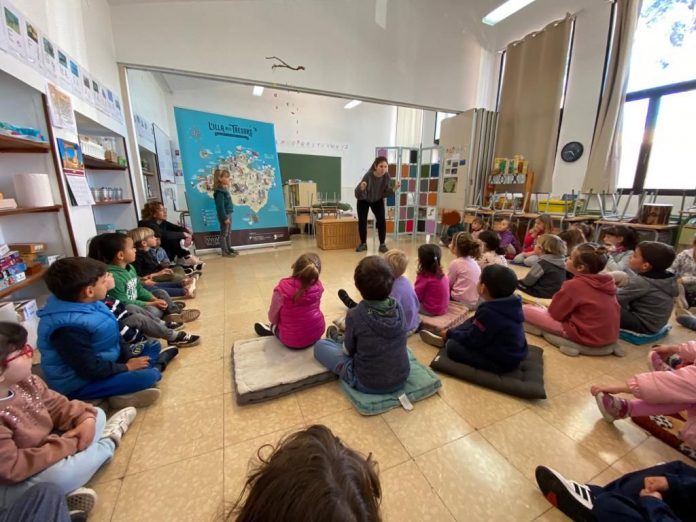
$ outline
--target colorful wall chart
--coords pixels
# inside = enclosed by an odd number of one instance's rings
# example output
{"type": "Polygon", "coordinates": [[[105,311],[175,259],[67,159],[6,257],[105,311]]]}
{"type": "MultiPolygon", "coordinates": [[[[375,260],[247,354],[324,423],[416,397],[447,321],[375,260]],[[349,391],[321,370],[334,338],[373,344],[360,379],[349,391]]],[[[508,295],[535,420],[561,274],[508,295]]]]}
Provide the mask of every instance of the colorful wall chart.
{"type": "Polygon", "coordinates": [[[286,215],[273,124],[175,107],[175,117],[183,167],[187,202],[191,217],[195,243],[198,248],[213,248],[219,245],[219,226],[213,198],[213,173],[217,169],[230,171],[231,176],[230,191],[234,207],[232,222],[233,245],[265,244],[289,240],[286,215]]]}

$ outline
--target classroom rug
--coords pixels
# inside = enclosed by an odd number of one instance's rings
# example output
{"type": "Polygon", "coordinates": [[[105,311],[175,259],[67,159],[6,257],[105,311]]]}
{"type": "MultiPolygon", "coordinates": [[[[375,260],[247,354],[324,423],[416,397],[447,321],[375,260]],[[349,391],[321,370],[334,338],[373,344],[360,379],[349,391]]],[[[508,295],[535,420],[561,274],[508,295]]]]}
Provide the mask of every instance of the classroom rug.
{"type": "Polygon", "coordinates": [[[692,448],[681,440],[678,435],[686,421],[687,417],[686,411],[670,415],[664,415],[631,417],[632,421],[663,442],[692,459],[696,462],[696,448],[692,448]]]}

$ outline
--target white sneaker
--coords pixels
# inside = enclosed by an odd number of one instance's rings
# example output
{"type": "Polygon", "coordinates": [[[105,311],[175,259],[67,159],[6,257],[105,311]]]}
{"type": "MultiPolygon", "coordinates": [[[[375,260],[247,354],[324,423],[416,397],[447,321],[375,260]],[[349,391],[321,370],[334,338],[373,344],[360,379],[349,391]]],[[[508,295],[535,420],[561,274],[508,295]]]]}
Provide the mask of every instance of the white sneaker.
{"type": "Polygon", "coordinates": [[[574,521],[585,522],[590,522],[596,520],[592,514],[593,498],[590,488],[586,485],[567,479],[553,469],[543,466],[538,466],[535,471],[536,480],[541,491],[549,502],[574,521]]]}
{"type": "Polygon", "coordinates": [[[91,489],[82,487],[71,492],[66,495],[66,501],[69,511],[81,511],[87,514],[93,509],[97,501],[97,495],[95,491],[91,489]]]}
{"type": "Polygon", "coordinates": [[[126,407],[112,415],[107,421],[101,436],[101,438],[110,438],[114,443],[116,447],[118,447],[123,436],[128,430],[130,426],[137,414],[136,408],[132,407],[126,407]]]}
{"type": "Polygon", "coordinates": [[[159,399],[161,393],[159,389],[155,387],[128,394],[112,396],[108,400],[110,408],[118,410],[129,407],[133,407],[137,408],[150,406],[159,399]]]}

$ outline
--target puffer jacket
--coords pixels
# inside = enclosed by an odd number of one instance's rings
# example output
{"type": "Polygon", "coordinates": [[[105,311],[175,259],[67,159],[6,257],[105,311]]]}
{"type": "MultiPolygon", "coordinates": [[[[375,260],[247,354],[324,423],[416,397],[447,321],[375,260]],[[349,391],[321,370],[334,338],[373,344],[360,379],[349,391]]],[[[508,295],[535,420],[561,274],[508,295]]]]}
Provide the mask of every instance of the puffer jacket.
{"type": "Polygon", "coordinates": [[[320,302],[324,290],[322,284],[318,281],[304,290],[296,300],[295,297],[301,289],[303,283],[297,278],[289,277],[280,280],[278,284],[274,289],[270,308],[268,314],[268,320],[279,328],[279,340],[288,348],[304,348],[313,344],[323,336],[325,328],[325,320],[320,308],[320,302]]]}

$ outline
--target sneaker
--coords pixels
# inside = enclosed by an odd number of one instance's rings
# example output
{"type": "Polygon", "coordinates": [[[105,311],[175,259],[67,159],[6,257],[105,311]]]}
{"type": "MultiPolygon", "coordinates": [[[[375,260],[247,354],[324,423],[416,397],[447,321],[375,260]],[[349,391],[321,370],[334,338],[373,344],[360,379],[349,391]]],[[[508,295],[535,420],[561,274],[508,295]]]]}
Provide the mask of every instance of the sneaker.
{"type": "Polygon", "coordinates": [[[224,257],[236,257],[236,254],[232,254],[231,252],[227,251],[221,251],[221,256],[224,257]]]}
{"type": "Polygon", "coordinates": [[[171,348],[167,348],[161,351],[155,365],[159,370],[160,372],[164,372],[169,363],[174,358],[178,355],[178,349],[175,347],[171,348]]]}
{"type": "Polygon", "coordinates": [[[166,325],[166,323],[182,323],[183,325],[183,318],[182,314],[178,313],[170,313],[164,316],[163,319],[166,325]]]}
{"type": "Polygon", "coordinates": [[[337,341],[341,334],[339,328],[334,325],[332,325],[327,328],[326,335],[327,338],[333,340],[333,341],[337,341]]]}
{"type": "Polygon", "coordinates": [[[194,321],[200,317],[201,313],[198,309],[186,309],[174,314],[170,314],[164,318],[167,320],[186,323],[194,321]]]}
{"type": "Polygon", "coordinates": [[[239,255],[239,252],[234,249],[235,248],[230,248],[228,251],[229,254],[235,257],[239,255]]]}
{"type": "Polygon", "coordinates": [[[574,521],[583,522],[591,522],[595,520],[592,514],[593,502],[593,496],[589,487],[585,485],[566,479],[559,473],[553,469],[542,466],[538,466],[535,471],[535,475],[538,486],[542,493],[549,502],[567,516],[574,521]]]}
{"type": "Polygon", "coordinates": [[[381,243],[378,249],[378,250],[380,253],[384,253],[388,252],[389,248],[385,245],[387,244],[381,243]]]}
{"type": "Polygon", "coordinates": [[[648,355],[647,362],[648,369],[652,372],[657,371],[669,371],[672,369],[669,365],[665,363],[661,356],[655,351],[651,350],[648,355]]]}
{"type": "Polygon", "coordinates": [[[114,443],[116,447],[118,447],[123,436],[128,430],[137,414],[136,408],[132,407],[127,407],[113,414],[107,421],[100,438],[110,438],[114,443]]]}
{"type": "Polygon", "coordinates": [[[335,326],[342,332],[346,331],[345,330],[345,326],[346,316],[344,315],[332,321],[335,326]]]}
{"type": "Polygon", "coordinates": [[[88,515],[86,512],[79,510],[72,510],[70,511],[69,512],[69,518],[70,522],[86,522],[88,519],[88,515]]]}
{"type": "Polygon", "coordinates": [[[195,298],[197,290],[196,285],[196,278],[191,278],[192,282],[188,284],[185,289],[186,293],[185,297],[188,298],[195,298]]]}
{"type": "Polygon", "coordinates": [[[165,322],[165,327],[169,329],[177,331],[184,327],[184,323],[182,322],[168,321],[165,322]]]}
{"type": "Polygon", "coordinates": [[[685,314],[683,315],[679,315],[676,319],[677,323],[683,326],[692,330],[696,330],[696,317],[689,315],[685,314]]]}
{"type": "Polygon", "coordinates": [[[71,492],[66,495],[66,501],[69,511],[80,511],[89,514],[95,506],[97,501],[97,495],[95,491],[89,488],[81,487],[71,492]]]}
{"type": "Polygon", "coordinates": [[[262,337],[267,336],[272,336],[274,335],[270,325],[266,325],[266,324],[258,322],[254,324],[254,329],[257,335],[262,337]]]}
{"type": "Polygon", "coordinates": [[[445,339],[429,331],[425,330],[421,330],[419,333],[421,340],[427,344],[437,347],[442,348],[445,344],[445,339]]]}
{"type": "Polygon", "coordinates": [[[339,289],[338,293],[338,297],[347,308],[352,308],[356,307],[358,303],[355,302],[344,289],[339,289]]]}
{"type": "Polygon", "coordinates": [[[629,414],[629,404],[627,400],[603,392],[599,392],[595,397],[598,407],[604,418],[607,422],[612,423],[618,419],[626,418],[629,414]]]}
{"type": "Polygon", "coordinates": [[[129,394],[112,396],[108,400],[110,408],[118,410],[129,407],[133,407],[138,408],[150,406],[158,400],[161,393],[159,389],[153,387],[129,394]]]}
{"type": "Polygon", "coordinates": [[[367,250],[367,246],[366,243],[361,243],[356,247],[355,251],[358,252],[362,252],[367,250]]]}
{"type": "Polygon", "coordinates": [[[182,348],[194,347],[200,343],[200,336],[191,334],[184,332],[179,332],[176,337],[172,340],[168,342],[169,346],[174,346],[182,348]]]}
{"type": "Polygon", "coordinates": [[[203,272],[202,271],[205,266],[205,263],[199,261],[199,262],[194,265],[193,267],[195,272],[199,274],[200,275],[202,275],[203,272]]]}

